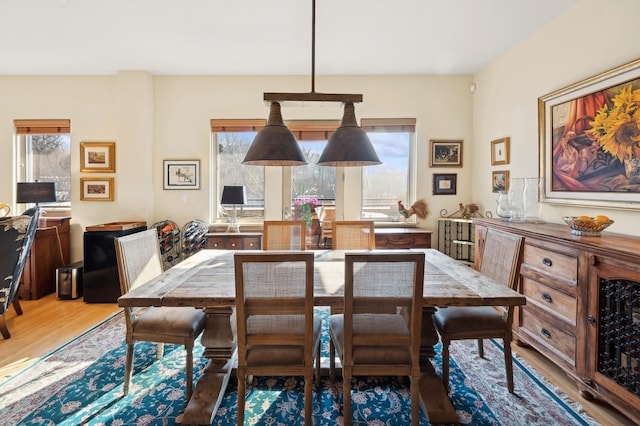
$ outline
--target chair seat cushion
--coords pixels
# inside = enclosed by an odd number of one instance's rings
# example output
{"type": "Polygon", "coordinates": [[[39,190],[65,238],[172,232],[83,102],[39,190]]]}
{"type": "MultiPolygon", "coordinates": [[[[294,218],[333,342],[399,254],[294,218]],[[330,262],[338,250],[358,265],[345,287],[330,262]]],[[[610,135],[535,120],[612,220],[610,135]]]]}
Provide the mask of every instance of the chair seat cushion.
{"type": "MultiPolygon", "coordinates": [[[[254,366],[285,365],[304,365],[304,348],[300,346],[278,345],[274,345],[270,346],[266,345],[248,345],[246,356],[247,364],[254,366]]],[[[289,334],[297,334],[291,330],[302,330],[304,333],[304,316],[291,316],[291,321],[287,324],[290,328],[279,328],[285,326],[281,321],[277,324],[274,324],[273,317],[264,316],[261,319],[251,318],[248,324],[248,330],[253,334],[270,334],[274,326],[278,326],[278,333],[289,334]]],[[[314,315],[313,334],[313,354],[320,341],[322,324],[322,318],[314,315]]],[[[282,319],[279,315],[277,318],[282,319]]]]}
{"type": "MultiPolygon", "coordinates": [[[[380,334],[409,335],[409,329],[406,320],[402,315],[396,314],[359,314],[353,316],[353,335],[373,335],[380,334]]],[[[410,354],[408,346],[390,346],[358,346],[353,348],[353,364],[406,364],[410,362],[410,354]]],[[[339,314],[335,315],[331,315],[329,319],[329,331],[337,351],[341,358],[344,350],[344,315],[339,314]]]]}
{"type": "Polygon", "coordinates": [[[159,334],[178,337],[190,337],[194,338],[202,332],[206,323],[206,315],[202,310],[189,307],[150,307],[143,312],[138,318],[134,326],[134,333],[140,333],[159,334]]]}
{"type": "Polygon", "coordinates": [[[505,323],[502,314],[494,308],[489,306],[484,306],[480,307],[456,307],[438,308],[436,312],[433,316],[434,323],[438,329],[445,333],[455,333],[471,331],[490,331],[495,330],[500,331],[505,329],[505,323]]]}

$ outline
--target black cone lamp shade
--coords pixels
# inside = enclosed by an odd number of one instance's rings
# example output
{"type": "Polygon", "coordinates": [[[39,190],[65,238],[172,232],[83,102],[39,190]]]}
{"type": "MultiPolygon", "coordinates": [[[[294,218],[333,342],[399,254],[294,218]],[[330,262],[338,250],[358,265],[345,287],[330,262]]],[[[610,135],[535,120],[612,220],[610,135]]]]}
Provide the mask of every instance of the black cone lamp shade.
{"type": "Polygon", "coordinates": [[[327,166],[348,167],[377,165],[382,164],[369,138],[364,130],[358,126],[355,115],[353,103],[346,103],[344,109],[344,115],[340,127],[333,133],[328,142],[319,159],[317,164],[321,166],[327,166]]]}
{"type": "Polygon", "coordinates": [[[299,145],[292,132],[284,125],[281,113],[281,108],[279,102],[271,102],[269,118],[266,126],[259,131],[253,141],[242,163],[246,165],[279,166],[291,166],[306,165],[307,162],[299,145]]]}
{"type": "Polygon", "coordinates": [[[55,182],[25,182],[23,183],[17,183],[16,203],[35,203],[37,207],[39,203],[48,202],[57,202],[55,182]]]}

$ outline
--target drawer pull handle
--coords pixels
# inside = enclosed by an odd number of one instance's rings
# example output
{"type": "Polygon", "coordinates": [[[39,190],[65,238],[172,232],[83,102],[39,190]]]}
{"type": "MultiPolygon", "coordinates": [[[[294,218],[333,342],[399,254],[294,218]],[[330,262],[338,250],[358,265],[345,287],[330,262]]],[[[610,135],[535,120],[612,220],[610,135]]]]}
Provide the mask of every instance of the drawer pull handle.
{"type": "Polygon", "coordinates": [[[551,303],[553,302],[552,298],[549,294],[545,293],[542,294],[542,299],[546,302],[551,303]]]}
{"type": "Polygon", "coordinates": [[[541,328],[541,334],[547,338],[550,339],[552,338],[552,335],[550,331],[545,328],[541,328]]]}
{"type": "Polygon", "coordinates": [[[553,263],[551,259],[547,258],[543,258],[542,261],[542,262],[544,265],[549,267],[552,266],[552,262],[553,263]]]}

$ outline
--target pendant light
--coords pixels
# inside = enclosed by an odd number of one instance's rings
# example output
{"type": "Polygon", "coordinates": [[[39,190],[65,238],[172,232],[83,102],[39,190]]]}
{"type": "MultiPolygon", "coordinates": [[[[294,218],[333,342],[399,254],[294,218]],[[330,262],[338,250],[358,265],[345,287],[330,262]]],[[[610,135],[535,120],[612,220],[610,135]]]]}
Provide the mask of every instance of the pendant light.
{"type": "Polygon", "coordinates": [[[281,113],[281,105],[288,102],[298,104],[308,102],[339,102],[344,104],[344,114],[341,125],[332,135],[320,158],[318,165],[343,167],[362,166],[381,164],[373,146],[366,133],[358,125],[355,117],[354,104],[362,101],[362,94],[339,94],[319,93],[315,92],[315,22],[316,0],[312,0],[312,50],[311,91],[307,93],[264,93],[264,101],[270,103],[270,112],[267,125],[258,132],[251,145],[242,163],[250,165],[277,166],[291,166],[307,164],[300,147],[292,132],[284,124],[281,113]]]}

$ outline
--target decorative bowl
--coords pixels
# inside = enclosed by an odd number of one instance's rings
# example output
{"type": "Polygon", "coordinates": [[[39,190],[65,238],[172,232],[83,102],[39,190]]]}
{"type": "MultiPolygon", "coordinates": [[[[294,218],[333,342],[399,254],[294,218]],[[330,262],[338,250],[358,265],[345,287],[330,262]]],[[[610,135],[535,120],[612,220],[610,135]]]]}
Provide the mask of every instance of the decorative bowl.
{"type": "Polygon", "coordinates": [[[603,221],[592,218],[587,219],[583,217],[564,217],[563,220],[568,224],[571,229],[571,234],[578,236],[591,236],[596,237],[600,236],[602,231],[615,222],[613,220],[603,221]]]}

